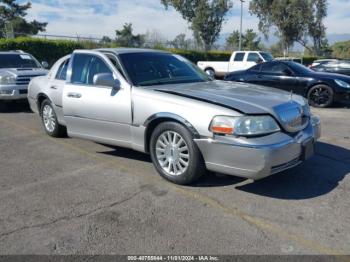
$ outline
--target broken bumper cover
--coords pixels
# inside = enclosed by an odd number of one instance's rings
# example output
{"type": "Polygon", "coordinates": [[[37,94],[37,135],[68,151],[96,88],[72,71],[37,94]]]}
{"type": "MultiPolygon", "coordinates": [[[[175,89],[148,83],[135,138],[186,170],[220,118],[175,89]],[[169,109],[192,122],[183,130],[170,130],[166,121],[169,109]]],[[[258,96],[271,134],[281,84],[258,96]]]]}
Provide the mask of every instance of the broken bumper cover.
{"type": "Polygon", "coordinates": [[[215,136],[214,138],[200,139],[195,140],[203,156],[208,170],[215,172],[257,180],[288,169],[296,166],[309,158],[313,155],[314,143],[320,138],[321,132],[320,118],[313,116],[308,126],[297,134],[293,135],[280,132],[268,136],[253,138],[237,138],[225,136],[215,136]]]}

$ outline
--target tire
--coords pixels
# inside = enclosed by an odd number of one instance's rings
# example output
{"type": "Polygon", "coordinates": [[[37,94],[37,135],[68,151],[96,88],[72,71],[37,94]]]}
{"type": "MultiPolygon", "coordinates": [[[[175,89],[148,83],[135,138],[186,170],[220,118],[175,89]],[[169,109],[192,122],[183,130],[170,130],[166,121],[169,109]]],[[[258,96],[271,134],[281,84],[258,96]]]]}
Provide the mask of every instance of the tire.
{"type": "Polygon", "coordinates": [[[42,102],[40,112],[42,121],[44,128],[44,129],[49,136],[54,137],[61,137],[66,136],[66,128],[58,123],[57,117],[53,107],[49,99],[46,99],[42,102]]]}
{"type": "Polygon", "coordinates": [[[186,185],[191,184],[197,180],[206,172],[205,164],[199,149],[192,138],[194,138],[192,134],[187,128],[176,122],[163,122],[156,127],[152,134],[150,142],[150,151],[153,164],[160,175],[167,180],[180,185],[186,185]]]}
{"type": "Polygon", "coordinates": [[[210,68],[206,69],[205,68],[205,73],[210,76],[210,77],[215,78],[215,70],[214,70],[210,68]]]}
{"type": "Polygon", "coordinates": [[[326,108],[332,106],[334,101],[334,91],[329,86],[325,85],[316,85],[309,90],[308,95],[307,97],[310,105],[314,107],[321,108],[326,108]]]}

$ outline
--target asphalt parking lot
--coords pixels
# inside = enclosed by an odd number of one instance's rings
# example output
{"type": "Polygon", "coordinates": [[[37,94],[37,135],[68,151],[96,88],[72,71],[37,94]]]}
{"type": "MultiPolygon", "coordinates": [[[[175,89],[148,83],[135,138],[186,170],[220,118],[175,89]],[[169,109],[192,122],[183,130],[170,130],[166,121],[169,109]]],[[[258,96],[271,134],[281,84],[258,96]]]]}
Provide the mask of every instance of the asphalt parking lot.
{"type": "Polygon", "coordinates": [[[28,110],[23,104],[2,107],[0,118],[0,254],[214,254],[350,254],[350,107],[345,105],[329,109],[313,110],[322,120],[323,136],[316,149],[317,154],[309,161],[296,168],[257,182],[221,175],[207,175],[192,187],[182,187],[171,184],[161,179],[155,171],[148,156],[122,148],[112,147],[77,139],[53,139],[44,134],[39,118],[28,110]]]}

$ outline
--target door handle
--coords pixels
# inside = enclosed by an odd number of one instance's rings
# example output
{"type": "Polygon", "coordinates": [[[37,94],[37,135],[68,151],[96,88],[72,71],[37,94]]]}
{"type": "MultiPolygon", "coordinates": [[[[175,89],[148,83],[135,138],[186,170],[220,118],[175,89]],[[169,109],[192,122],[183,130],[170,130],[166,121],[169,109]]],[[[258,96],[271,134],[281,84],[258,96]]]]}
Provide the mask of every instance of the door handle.
{"type": "Polygon", "coordinates": [[[50,89],[57,90],[57,86],[50,86],[50,89]]]}
{"type": "Polygon", "coordinates": [[[71,98],[81,98],[82,95],[78,93],[68,93],[67,96],[71,98]]]}

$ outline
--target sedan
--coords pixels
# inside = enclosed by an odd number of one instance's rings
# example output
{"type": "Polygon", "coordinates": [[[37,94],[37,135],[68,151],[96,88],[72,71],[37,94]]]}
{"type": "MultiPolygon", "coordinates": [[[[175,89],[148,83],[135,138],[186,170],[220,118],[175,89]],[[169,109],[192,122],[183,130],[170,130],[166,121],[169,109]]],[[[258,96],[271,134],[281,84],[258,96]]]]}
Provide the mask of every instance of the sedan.
{"type": "Polygon", "coordinates": [[[323,63],[313,66],[309,67],[313,70],[319,72],[326,72],[333,73],[342,74],[350,76],[350,61],[337,60],[331,62],[323,63]]]}
{"type": "Polygon", "coordinates": [[[178,184],[188,184],[194,182],[207,170],[254,179],[260,179],[296,166],[313,155],[314,142],[320,137],[320,120],[312,115],[305,99],[297,95],[290,99],[289,93],[259,86],[211,80],[206,74],[183,57],[166,52],[150,50],[118,48],[120,49],[77,50],[70,56],[63,57],[53,67],[48,75],[33,79],[30,84],[28,98],[32,110],[41,117],[44,129],[49,136],[57,137],[67,131],[69,136],[83,138],[98,142],[129,148],[149,154],[157,171],[164,178],[178,184]]]}
{"type": "Polygon", "coordinates": [[[335,102],[339,101],[350,100],[350,77],[338,74],[316,72],[298,63],[287,61],[273,61],[265,63],[259,64],[247,70],[229,73],[224,79],[228,81],[244,82],[272,87],[280,89],[304,96],[308,99],[310,105],[321,108],[330,107],[335,102]]]}

